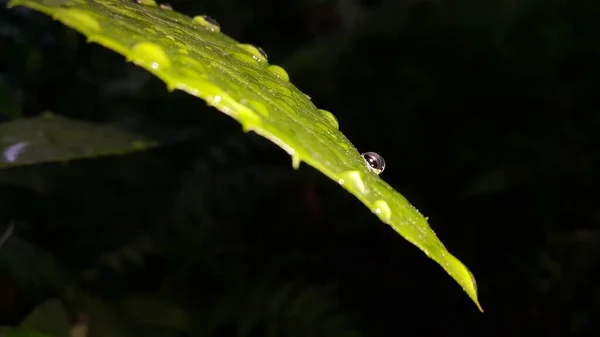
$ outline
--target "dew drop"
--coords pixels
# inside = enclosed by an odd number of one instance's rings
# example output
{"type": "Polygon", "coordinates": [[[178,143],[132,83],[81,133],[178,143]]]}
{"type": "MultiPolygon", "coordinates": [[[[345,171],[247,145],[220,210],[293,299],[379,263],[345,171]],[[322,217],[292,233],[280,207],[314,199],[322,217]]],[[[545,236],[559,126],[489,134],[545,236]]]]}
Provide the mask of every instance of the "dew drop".
{"type": "Polygon", "coordinates": [[[256,48],[261,55],[265,60],[268,60],[268,56],[266,52],[260,47],[256,47],[256,48]]]}
{"type": "Polygon", "coordinates": [[[323,115],[327,120],[331,127],[336,128],[334,129],[339,129],[339,124],[335,116],[330,112],[326,110],[320,109],[318,111],[323,114],[323,115]]]}
{"type": "Polygon", "coordinates": [[[167,3],[162,3],[161,5],[160,3],[160,8],[166,10],[173,10],[173,9],[171,5],[167,3]]]}
{"type": "Polygon", "coordinates": [[[153,0],[134,0],[135,3],[142,5],[148,6],[152,6],[156,7],[159,5],[153,0]]]}
{"type": "Polygon", "coordinates": [[[378,154],[374,152],[367,152],[362,154],[362,155],[366,162],[369,168],[378,175],[383,172],[386,166],[385,159],[384,161],[383,157],[378,154]]]}
{"type": "Polygon", "coordinates": [[[10,163],[14,163],[29,145],[29,143],[27,142],[19,142],[5,148],[3,151],[3,157],[6,162],[10,163]]]}
{"type": "Polygon", "coordinates": [[[250,101],[249,104],[252,109],[264,117],[268,117],[270,113],[269,112],[268,108],[266,105],[259,101],[250,101]]]}
{"type": "Polygon", "coordinates": [[[260,62],[255,57],[251,56],[246,53],[231,52],[230,55],[241,61],[245,63],[255,64],[259,64],[260,62]]]}
{"type": "Polygon", "coordinates": [[[219,22],[218,21],[206,15],[203,15],[199,16],[195,16],[192,20],[193,22],[202,26],[212,31],[216,32],[220,32],[221,31],[219,22]]]}
{"type": "Polygon", "coordinates": [[[171,62],[169,58],[164,51],[163,48],[153,43],[147,42],[142,42],[137,44],[133,47],[132,52],[129,58],[130,60],[139,65],[146,66],[156,70],[160,68],[168,68],[171,66],[171,62]]]}
{"type": "Polygon", "coordinates": [[[289,80],[289,76],[287,72],[281,67],[276,65],[272,65],[267,68],[267,69],[278,77],[284,81],[288,82],[289,80]]]}
{"type": "Polygon", "coordinates": [[[382,221],[387,222],[390,220],[392,214],[390,209],[389,206],[386,201],[382,200],[378,200],[374,203],[373,210],[375,214],[377,214],[382,221]]]}
{"type": "Polygon", "coordinates": [[[338,183],[341,185],[345,185],[350,188],[354,188],[358,190],[364,194],[366,190],[364,183],[359,172],[355,170],[343,172],[339,175],[338,183]]]}
{"type": "Polygon", "coordinates": [[[297,152],[295,152],[291,155],[292,159],[292,166],[294,170],[298,170],[300,166],[301,161],[300,157],[297,152]]]}
{"type": "Polygon", "coordinates": [[[55,18],[59,19],[67,24],[72,25],[79,27],[84,27],[91,30],[99,31],[101,27],[99,22],[86,11],[78,9],[73,8],[71,9],[61,9],[55,14],[55,18]]]}
{"type": "Polygon", "coordinates": [[[237,46],[243,49],[251,54],[253,58],[260,62],[267,62],[268,58],[266,53],[262,48],[249,44],[237,44],[237,46]]]}

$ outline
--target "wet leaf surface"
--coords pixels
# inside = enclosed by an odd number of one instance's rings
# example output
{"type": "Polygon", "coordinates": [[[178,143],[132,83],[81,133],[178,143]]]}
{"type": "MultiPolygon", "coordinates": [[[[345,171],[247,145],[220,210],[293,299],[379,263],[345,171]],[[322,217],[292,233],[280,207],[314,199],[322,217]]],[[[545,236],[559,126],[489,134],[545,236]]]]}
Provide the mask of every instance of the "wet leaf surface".
{"type": "MultiPolygon", "coordinates": [[[[169,90],[180,89],[200,98],[240,122],[244,131],[253,131],[267,138],[285,150],[292,158],[292,164],[296,169],[302,161],[314,167],[352,193],[383,221],[441,265],[461,286],[480,309],[475,280],[467,268],[457,259],[449,253],[429,226],[425,218],[400,194],[382,180],[345,136],[338,129],[338,122],[331,113],[317,108],[308,97],[289,82],[289,77],[283,68],[269,64],[267,53],[255,46],[239,42],[221,33],[228,30],[218,25],[216,21],[205,16],[188,17],[151,0],[131,1],[101,0],[13,0],[9,6],[22,5],[43,12],[86,35],[89,41],[98,43],[123,55],[130,61],[146,69],[164,81],[169,90]]],[[[387,163],[388,167],[395,163],[387,163]]]]}

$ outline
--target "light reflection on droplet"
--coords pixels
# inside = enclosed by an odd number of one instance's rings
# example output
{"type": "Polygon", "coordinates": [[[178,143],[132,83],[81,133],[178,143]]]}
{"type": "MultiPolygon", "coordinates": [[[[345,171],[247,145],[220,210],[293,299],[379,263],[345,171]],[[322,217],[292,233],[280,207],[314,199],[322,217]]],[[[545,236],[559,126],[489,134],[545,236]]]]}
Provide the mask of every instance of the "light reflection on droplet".
{"type": "Polygon", "coordinates": [[[362,154],[363,157],[367,163],[369,168],[378,175],[383,172],[386,166],[386,163],[382,156],[374,152],[367,152],[362,154]]]}

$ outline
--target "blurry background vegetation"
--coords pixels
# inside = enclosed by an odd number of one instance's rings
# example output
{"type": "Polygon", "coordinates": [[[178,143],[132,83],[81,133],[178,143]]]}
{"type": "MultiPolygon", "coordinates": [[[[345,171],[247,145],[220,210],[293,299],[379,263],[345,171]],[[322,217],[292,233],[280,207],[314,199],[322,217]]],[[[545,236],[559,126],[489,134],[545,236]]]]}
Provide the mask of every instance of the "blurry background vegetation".
{"type": "Polygon", "coordinates": [[[295,172],[283,151],[255,135],[242,133],[240,125],[200,101],[180,92],[168,93],[164,84],[148,73],[45,16],[22,8],[7,10],[0,0],[0,121],[5,123],[49,112],[95,125],[101,123],[145,133],[160,141],[160,147],[127,155],[0,169],[0,231],[14,219],[15,231],[0,249],[0,325],[25,325],[60,334],[68,326],[89,326],[89,336],[445,336],[455,333],[470,336],[590,335],[599,333],[600,280],[597,265],[600,255],[599,169],[600,1],[487,0],[294,0],[173,0],[171,6],[188,15],[208,14],[219,21],[224,32],[239,40],[265,48],[272,62],[284,66],[297,86],[311,97],[318,107],[334,112],[342,130],[360,150],[382,153],[388,164],[383,177],[424,213],[443,242],[476,275],[485,314],[480,314],[466,296],[444,272],[333,182],[306,166],[295,172]]]}

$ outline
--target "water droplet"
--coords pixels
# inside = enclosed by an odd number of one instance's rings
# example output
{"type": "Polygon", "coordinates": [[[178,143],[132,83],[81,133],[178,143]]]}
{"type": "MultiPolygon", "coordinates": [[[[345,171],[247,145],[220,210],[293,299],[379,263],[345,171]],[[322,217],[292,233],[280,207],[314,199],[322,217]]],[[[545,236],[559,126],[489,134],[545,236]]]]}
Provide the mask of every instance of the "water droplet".
{"type": "Polygon", "coordinates": [[[3,157],[5,161],[11,163],[15,162],[18,158],[24,151],[29,145],[29,143],[27,142],[20,142],[9,146],[3,150],[3,157]]]}
{"type": "Polygon", "coordinates": [[[100,30],[101,27],[99,22],[86,11],[78,9],[62,9],[58,10],[54,16],[57,19],[59,19],[69,25],[73,25],[77,27],[84,27],[96,31],[100,30]]]}
{"type": "Polygon", "coordinates": [[[276,65],[272,65],[268,67],[269,72],[270,71],[284,81],[289,81],[289,76],[287,72],[281,67],[276,65]]]}
{"type": "Polygon", "coordinates": [[[361,177],[360,172],[354,170],[350,171],[343,172],[339,175],[340,177],[338,181],[339,185],[345,185],[351,188],[357,189],[359,191],[364,194],[366,190],[364,183],[361,177]]]}
{"type": "Polygon", "coordinates": [[[202,16],[195,16],[192,21],[195,23],[200,25],[210,30],[216,32],[221,32],[220,25],[217,20],[205,15],[200,15],[202,16]]]}
{"type": "Polygon", "coordinates": [[[167,3],[162,3],[161,5],[160,3],[160,8],[166,10],[173,10],[173,9],[171,5],[167,3]]]}
{"type": "Polygon", "coordinates": [[[369,168],[377,174],[379,174],[383,172],[386,166],[385,159],[384,161],[383,157],[378,154],[374,152],[367,152],[362,154],[363,157],[367,163],[369,168]]]}
{"type": "Polygon", "coordinates": [[[261,62],[256,59],[256,58],[249,55],[245,53],[231,52],[230,55],[241,61],[245,63],[257,64],[261,62]]]}
{"type": "Polygon", "coordinates": [[[137,44],[133,47],[131,55],[129,57],[130,60],[139,65],[149,67],[156,70],[160,68],[168,68],[171,66],[171,62],[169,58],[164,51],[163,48],[153,43],[147,42],[142,42],[137,44]]]}
{"type": "Polygon", "coordinates": [[[141,5],[149,6],[153,6],[155,7],[159,5],[153,0],[134,0],[134,2],[141,5]]]}
{"type": "Polygon", "coordinates": [[[328,122],[333,128],[338,129],[339,129],[339,124],[335,116],[330,112],[326,110],[320,109],[319,108],[319,112],[321,112],[327,120],[328,122]]]}
{"type": "Polygon", "coordinates": [[[269,112],[268,108],[266,105],[259,101],[250,101],[249,104],[252,109],[257,112],[261,115],[265,117],[268,117],[270,113],[269,112]]]}
{"type": "Polygon", "coordinates": [[[292,165],[293,169],[298,170],[300,165],[301,161],[300,157],[297,152],[295,152],[291,155],[292,159],[292,165]]]}
{"type": "Polygon", "coordinates": [[[260,47],[256,47],[256,48],[261,55],[265,60],[268,60],[268,56],[266,52],[260,47]]]}
{"type": "Polygon", "coordinates": [[[249,44],[237,44],[237,46],[243,49],[251,54],[257,61],[262,62],[267,62],[268,58],[266,53],[262,48],[249,44]]]}
{"type": "Polygon", "coordinates": [[[377,200],[374,204],[373,210],[375,214],[377,214],[382,221],[387,222],[390,220],[392,214],[390,209],[389,206],[386,201],[382,200],[377,200]]]}

